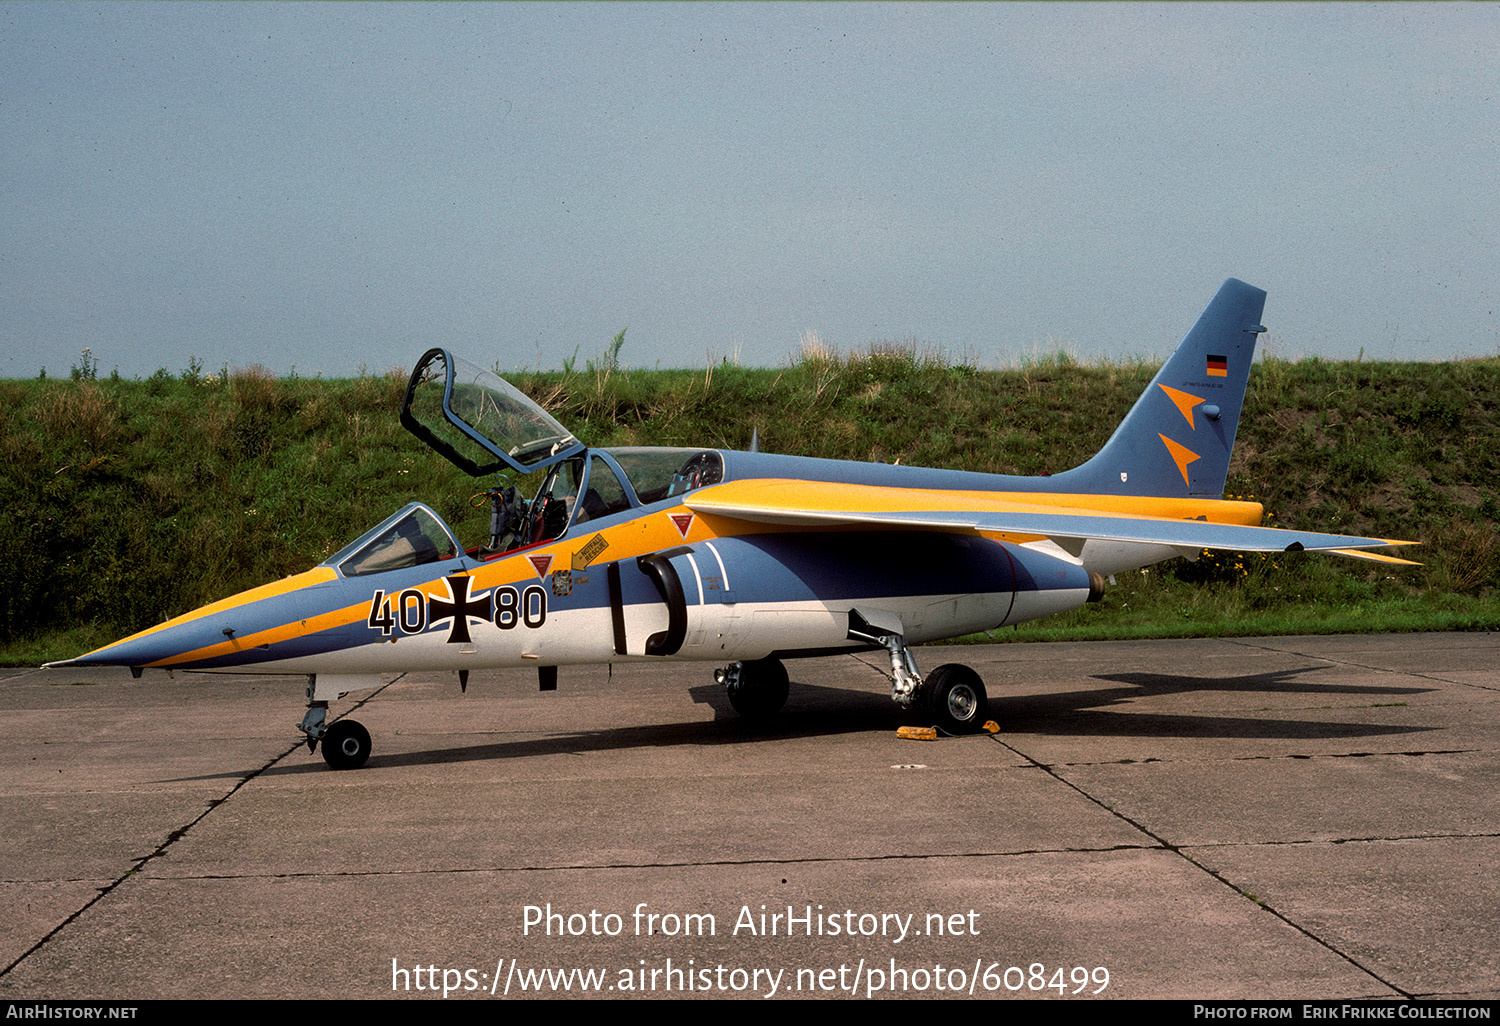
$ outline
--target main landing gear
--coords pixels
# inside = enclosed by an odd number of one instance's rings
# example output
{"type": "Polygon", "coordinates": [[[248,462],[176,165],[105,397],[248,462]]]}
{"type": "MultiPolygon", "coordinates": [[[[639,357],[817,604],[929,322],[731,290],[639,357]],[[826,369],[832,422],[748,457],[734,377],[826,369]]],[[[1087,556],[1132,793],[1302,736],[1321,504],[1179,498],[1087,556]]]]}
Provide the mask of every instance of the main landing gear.
{"type": "Polygon", "coordinates": [[[961,664],[945,664],[936,668],[924,679],[919,672],[910,650],[901,634],[886,630],[862,617],[858,622],[851,620],[850,637],[880,645],[889,651],[892,670],[892,699],[898,704],[911,709],[949,735],[976,733],[986,720],[987,698],[982,680],[974,670],[961,664]]]}
{"type": "Polygon", "coordinates": [[[716,681],[725,686],[730,703],[739,715],[748,721],[761,721],[774,716],[785,704],[789,691],[789,676],[780,660],[769,658],[746,662],[736,662],[714,672],[716,681]]]}
{"type": "Polygon", "coordinates": [[[936,726],[951,734],[964,734],[977,732],[986,720],[987,698],[982,680],[974,670],[962,664],[944,664],[933,670],[919,688],[913,705],[936,726]]]}
{"type": "MultiPolygon", "coordinates": [[[[983,681],[973,669],[961,664],[943,664],[923,679],[901,634],[870,632],[858,636],[888,649],[891,658],[892,700],[951,735],[977,733],[987,718],[987,697],[983,681]]],[[[780,660],[769,658],[755,661],[737,662],[715,671],[715,680],[724,685],[731,705],[747,721],[767,720],[781,710],[788,696],[788,675],[780,660]]]]}

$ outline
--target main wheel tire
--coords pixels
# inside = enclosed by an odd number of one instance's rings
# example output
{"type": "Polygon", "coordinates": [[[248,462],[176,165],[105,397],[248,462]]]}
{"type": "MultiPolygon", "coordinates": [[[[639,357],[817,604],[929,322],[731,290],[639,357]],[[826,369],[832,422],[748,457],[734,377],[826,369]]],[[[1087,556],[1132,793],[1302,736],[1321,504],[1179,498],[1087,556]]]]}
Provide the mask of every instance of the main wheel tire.
{"type": "Polygon", "coordinates": [[[974,670],[961,664],[945,664],[934,669],[928,676],[923,686],[926,712],[936,726],[951,734],[965,734],[977,732],[986,720],[987,698],[982,680],[974,670]]]}
{"type": "Polygon", "coordinates": [[[783,708],[789,693],[789,680],[787,672],[780,660],[772,658],[741,663],[737,679],[726,687],[726,691],[731,704],[738,714],[746,720],[763,720],[772,717],[783,708]]]}
{"type": "Polygon", "coordinates": [[[361,768],[371,755],[371,739],[367,730],[359,722],[345,719],[337,721],[328,727],[322,740],[323,756],[328,766],[336,770],[361,768]]]}

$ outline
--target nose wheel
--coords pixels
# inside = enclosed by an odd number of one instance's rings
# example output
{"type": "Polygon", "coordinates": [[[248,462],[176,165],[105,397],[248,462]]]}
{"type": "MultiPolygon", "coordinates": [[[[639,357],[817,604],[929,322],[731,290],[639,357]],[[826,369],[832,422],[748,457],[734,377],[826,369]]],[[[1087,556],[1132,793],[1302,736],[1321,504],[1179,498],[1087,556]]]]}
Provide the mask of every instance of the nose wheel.
{"type": "Polygon", "coordinates": [[[364,690],[380,686],[378,675],[329,675],[309,675],[307,690],[308,708],[298,728],[304,736],[311,753],[321,741],[325,763],[334,770],[357,769],[365,765],[371,753],[371,740],[369,732],[359,722],[346,718],[327,724],[328,705],[330,700],[341,697],[350,690],[364,690]]]}
{"type": "Polygon", "coordinates": [[[360,768],[365,764],[371,754],[371,739],[368,731],[357,721],[342,719],[328,726],[322,740],[324,760],[330,768],[337,770],[360,768]]]}

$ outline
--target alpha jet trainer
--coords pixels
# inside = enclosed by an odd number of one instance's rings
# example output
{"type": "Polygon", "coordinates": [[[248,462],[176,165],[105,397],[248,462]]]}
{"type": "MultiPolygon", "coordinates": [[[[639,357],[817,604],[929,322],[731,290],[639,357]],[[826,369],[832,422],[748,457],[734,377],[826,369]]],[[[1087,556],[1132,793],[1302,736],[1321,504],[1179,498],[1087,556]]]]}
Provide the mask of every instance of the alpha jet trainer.
{"type": "Polygon", "coordinates": [[[975,730],[986,720],[987,692],[975,671],[954,663],[921,673],[911,646],[1048,616],[1099,598],[1108,575],[1208,549],[1251,551],[1318,550],[1401,563],[1408,561],[1367,551],[1407,542],[1263,528],[1261,504],[1221,498],[1266,294],[1233,278],[1223,286],[1099,453],[1076,469],[1037,478],[701,448],[589,448],[535,403],[499,377],[435,348],[422,356],[410,377],[399,418],[412,433],[475,478],[492,478],[490,536],[467,547],[429,506],[412,502],[309,571],[219,601],[57,666],[99,666],[309,675],[308,708],[299,728],[333,768],[361,767],[372,751],[369,733],[348,717],[328,722],[328,702],[379,685],[381,673],[455,670],[462,684],[480,667],[536,667],[543,690],[555,688],[559,665],[692,660],[721,664],[716,674],[740,715],[760,718],[779,712],[789,694],[784,659],[879,648],[889,653],[893,700],[951,733],[975,730]],[[518,495],[509,474],[542,478],[530,500],[518,495]]]}

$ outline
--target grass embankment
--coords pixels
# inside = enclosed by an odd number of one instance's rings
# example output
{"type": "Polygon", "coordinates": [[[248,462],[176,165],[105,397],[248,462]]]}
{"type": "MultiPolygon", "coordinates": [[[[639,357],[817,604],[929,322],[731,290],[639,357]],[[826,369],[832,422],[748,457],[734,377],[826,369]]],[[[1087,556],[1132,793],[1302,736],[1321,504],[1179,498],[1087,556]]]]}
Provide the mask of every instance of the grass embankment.
{"type": "MultiPolygon", "coordinates": [[[[199,367],[141,380],[97,379],[87,361],[69,380],[0,381],[0,661],[25,664],[75,654],[212,600],[315,564],[404,502],[422,498],[472,544],[483,539],[488,515],[467,502],[480,487],[407,435],[396,420],[405,373],[340,380],[276,379],[258,368],[206,376],[199,367]]],[[[1271,523],[1300,528],[1422,540],[1424,547],[1402,553],[1428,565],[1403,569],[1330,557],[1221,555],[1119,576],[1101,604],[994,635],[1001,640],[1179,636],[1377,630],[1488,629],[1500,625],[1500,548],[1496,537],[1500,359],[1431,364],[1261,360],[1253,370],[1227,492],[1264,503],[1271,523]]],[[[1145,364],[1079,365],[1064,356],[1047,357],[1015,370],[981,371],[903,349],[846,355],[811,350],[790,368],[763,370],[722,364],[695,371],[619,370],[611,358],[580,371],[511,374],[510,379],[593,445],[674,444],[744,448],[755,426],[767,451],[1023,474],[1065,470],[1097,451],[1155,371],[1145,364]]]]}

